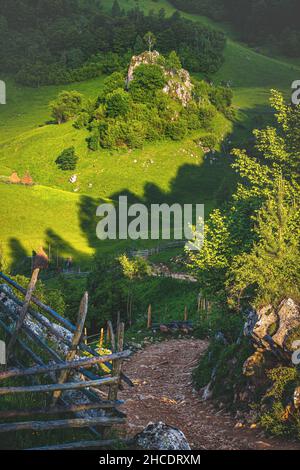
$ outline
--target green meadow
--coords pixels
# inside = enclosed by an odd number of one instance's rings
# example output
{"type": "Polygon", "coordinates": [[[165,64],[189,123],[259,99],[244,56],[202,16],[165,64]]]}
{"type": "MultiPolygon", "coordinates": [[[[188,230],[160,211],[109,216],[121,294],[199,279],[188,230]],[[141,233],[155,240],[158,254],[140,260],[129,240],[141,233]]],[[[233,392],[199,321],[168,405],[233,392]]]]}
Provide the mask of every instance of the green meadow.
{"type": "MultiPolygon", "coordinates": [[[[104,243],[95,238],[96,223],[95,210],[100,201],[116,201],[120,194],[128,194],[131,199],[147,203],[168,201],[185,203],[192,202],[204,203],[208,212],[223,202],[233,190],[236,178],[230,169],[229,157],[220,145],[218,161],[211,165],[204,159],[203,153],[194,141],[194,137],[201,137],[199,133],[181,142],[164,141],[146,146],[143,150],[111,152],[105,151],[90,152],[87,148],[85,140],[88,134],[85,130],[75,130],[70,122],[62,125],[48,124],[51,119],[48,104],[62,90],[76,90],[88,97],[95,98],[101,89],[105,76],[84,82],[69,85],[44,87],[34,89],[17,86],[11,79],[7,80],[7,105],[0,107],[0,222],[1,226],[0,247],[7,263],[21,263],[24,258],[40,245],[51,245],[62,256],[70,255],[84,264],[96,250],[123,250],[127,244],[114,242],[104,243]],[[55,164],[55,160],[63,148],[74,146],[80,158],[75,172],[63,172],[55,164]],[[35,183],[32,187],[9,185],[4,182],[14,170],[21,176],[28,170],[35,183]],[[74,173],[78,176],[77,182],[71,185],[69,178],[74,173]]],[[[300,77],[300,68],[293,65],[288,61],[267,57],[237,42],[228,27],[213,22],[203,17],[182,13],[186,17],[208,26],[224,29],[228,36],[224,65],[213,78],[213,82],[230,81],[234,91],[234,103],[238,118],[232,123],[219,114],[212,127],[220,140],[229,139],[238,143],[250,134],[250,130],[270,118],[268,103],[269,89],[274,88],[280,89],[288,96],[292,81],[300,77]]],[[[157,11],[163,6],[170,15],[174,10],[168,1],[151,2],[151,8],[157,11]]],[[[135,5],[134,0],[120,2],[125,9],[135,5]]],[[[140,1],[139,5],[148,11],[150,2],[140,1]]],[[[146,242],[140,242],[133,245],[144,246],[146,242]]],[[[108,0],[107,8],[113,3],[108,0]]]]}

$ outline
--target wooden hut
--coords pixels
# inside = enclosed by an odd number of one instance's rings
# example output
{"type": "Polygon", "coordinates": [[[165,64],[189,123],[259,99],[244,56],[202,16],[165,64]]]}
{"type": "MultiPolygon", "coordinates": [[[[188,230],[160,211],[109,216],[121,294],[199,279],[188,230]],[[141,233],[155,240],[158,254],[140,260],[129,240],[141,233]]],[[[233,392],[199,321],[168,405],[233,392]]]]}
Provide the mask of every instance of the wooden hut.
{"type": "Polygon", "coordinates": [[[33,180],[31,176],[28,171],[27,171],[23,177],[21,181],[23,183],[21,184],[27,185],[31,185],[33,184],[33,180]]]}
{"type": "Polygon", "coordinates": [[[9,182],[12,184],[18,184],[22,181],[21,180],[19,177],[17,172],[15,171],[10,175],[9,180],[9,182]]]}

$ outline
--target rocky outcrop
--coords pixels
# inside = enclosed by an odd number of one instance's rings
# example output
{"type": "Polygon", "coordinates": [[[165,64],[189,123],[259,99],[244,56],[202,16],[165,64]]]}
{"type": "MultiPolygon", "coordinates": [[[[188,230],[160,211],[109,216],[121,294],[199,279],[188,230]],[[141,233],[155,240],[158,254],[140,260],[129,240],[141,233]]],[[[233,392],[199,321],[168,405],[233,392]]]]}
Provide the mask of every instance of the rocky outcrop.
{"type": "Polygon", "coordinates": [[[258,345],[263,347],[267,350],[274,352],[277,349],[283,353],[288,353],[292,354],[293,350],[292,344],[293,340],[300,339],[300,306],[293,300],[289,298],[282,301],[276,310],[273,306],[269,305],[249,314],[247,321],[244,328],[244,332],[247,336],[251,336],[258,345]],[[299,336],[297,339],[297,331],[299,336]]]}
{"type": "Polygon", "coordinates": [[[134,443],[138,448],[148,450],[190,450],[190,447],[183,433],[178,429],[167,425],[162,422],[156,423],[149,423],[147,427],[140,433],[136,435],[134,439],[134,443]]]}
{"type": "Polygon", "coordinates": [[[177,72],[165,72],[168,78],[168,82],[164,88],[164,92],[168,94],[172,99],[177,99],[186,107],[192,98],[192,89],[193,87],[189,73],[186,70],[182,69],[177,72]]]}
{"type": "MultiPolygon", "coordinates": [[[[176,70],[166,70],[166,68],[161,65],[162,68],[166,77],[167,82],[163,90],[167,94],[172,98],[179,100],[185,108],[192,99],[192,92],[193,86],[189,72],[184,69],[176,70]]],[[[160,55],[158,51],[151,52],[145,52],[137,56],[132,57],[127,76],[127,85],[129,85],[134,78],[134,72],[136,68],[143,64],[149,65],[154,64],[159,64],[160,55]]]]}
{"type": "MultiPolygon", "coordinates": [[[[293,300],[289,298],[282,301],[280,305],[276,308],[271,305],[266,306],[256,311],[249,312],[247,320],[244,327],[244,334],[251,337],[254,342],[254,346],[256,350],[245,362],[243,366],[243,374],[251,380],[253,385],[257,386],[261,380],[266,379],[265,370],[273,368],[283,363],[292,366],[292,358],[295,350],[294,341],[300,340],[300,306],[293,300]]],[[[296,387],[293,396],[293,405],[296,410],[300,410],[300,387],[296,387]]]]}
{"type": "Polygon", "coordinates": [[[133,56],[128,70],[127,79],[127,84],[128,84],[133,80],[134,76],[134,70],[141,65],[144,64],[148,65],[157,64],[158,59],[160,55],[158,51],[155,51],[151,52],[147,51],[137,56],[133,56]]]}

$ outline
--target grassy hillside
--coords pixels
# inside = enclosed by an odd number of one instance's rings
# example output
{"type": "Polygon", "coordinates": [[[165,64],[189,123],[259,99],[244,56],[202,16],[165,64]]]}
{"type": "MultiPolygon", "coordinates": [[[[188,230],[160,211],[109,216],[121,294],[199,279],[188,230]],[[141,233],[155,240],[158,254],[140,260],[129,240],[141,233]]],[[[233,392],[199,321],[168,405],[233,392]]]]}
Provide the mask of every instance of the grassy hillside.
{"type": "MultiPolygon", "coordinates": [[[[289,59],[280,59],[268,57],[259,53],[245,45],[238,42],[229,25],[225,24],[217,23],[205,17],[181,12],[182,17],[198,22],[205,26],[224,31],[228,39],[225,51],[225,60],[223,66],[213,78],[216,81],[230,81],[237,92],[235,95],[235,102],[237,106],[251,106],[265,104],[268,102],[268,93],[271,88],[278,88],[286,93],[290,93],[291,83],[300,76],[300,69],[298,61],[293,62],[289,59]]],[[[120,5],[126,10],[133,8],[138,4],[147,14],[151,9],[157,12],[163,7],[169,16],[177,10],[166,0],[148,1],[150,0],[119,0],[120,5]]],[[[105,4],[106,9],[110,9],[114,0],[108,0],[105,4]]]]}
{"type": "MultiPolygon", "coordinates": [[[[207,211],[219,204],[231,191],[234,179],[226,156],[221,153],[219,161],[212,166],[204,161],[202,152],[196,146],[191,138],[179,143],[163,142],[147,146],[141,151],[123,151],[111,153],[107,151],[89,152],[85,144],[86,130],[76,131],[70,123],[59,126],[46,124],[50,119],[48,104],[62,89],[70,90],[75,89],[89,97],[97,97],[104,78],[99,78],[80,83],[34,89],[19,87],[9,80],[7,84],[7,106],[0,106],[0,180],[10,175],[12,171],[17,171],[22,176],[28,170],[37,185],[31,188],[15,187],[0,183],[0,218],[2,225],[0,240],[7,259],[12,261],[17,239],[20,253],[28,253],[39,244],[50,241],[59,247],[61,255],[71,254],[80,259],[91,254],[97,246],[102,250],[102,245],[95,238],[95,210],[100,200],[115,200],[120,193],[130,193],[134,198],[148,202],[157,201],[201,202],[206,204],[207,211]],[[78,182],[73,185],[68,182],[72,172],[59,171],[54,162],[59,153],[65,148],[74,145],[80,158],[77,170],[78,182]]],[[[226,25],[215,24],[206,18],[183,13],[184,16],[205,25],[223,29],[229,36],[225,52],[225,62],[213,80],[217,82],[231,81],[234,91],[234,103],[238,111],[238,118],[234,126],[219,115],[213,127],[220,138],[231,135],[230,139],[237,145],[255,127],[259,127],[265,118],[269,118],[268,99],[270,88],[277,88],[289,94],[292,81],[300,76],[300,68],[287,61],[266,57],[235,41],[231,32],[226,25]]],[[[169,15],[176,10],[165,0],[154,1],[140,0],[139,5],[147,12],[151,9],[158,11],[163,7],[169,15]]],[[[119,0],[123,7],[127,9],[137,5],[134,0],[119,0]]],[[[104,4],[110,9],[113,0],[109,0],[104,4]]],[[[109,249],[114,249],[115,245],[108,244],[109,249]]]]}
{"type": "MultiPolygon", "coordinates": [[[[191,137],[181,142],[164,142],[148,145],[143,150],[111,152],[102,150],[95,152],[88,151],[86,143],[87,131],[74,129],[71,122],[61,125],[46,124],[51,118],[48,106],[49,101],[54,98],[60,89],[76,89],[88,96],[96,97],[102,87],[103,78],[65,87],[43,87],[39,89],[22,89],[8,82],[8,104],[1,107],[0,156],[0,196],[1,200],[0,217],[4,222],[1,234],[1,245],[7,260],[17,267],[31,250],[42,244],[50,243],[53,249],[58,247],[60,256],[71,255],[82,262],[97,249],[122,250],[123,244],[110,243],[104,244],[95,238],[96,224],[95,210],[101,201],[116,200],[120,193],[130,195],[133,199],[148,202],[180,201],[205,203],[207,212],[217,204],[220,197],[220,189],[230,191],[232,175],[226,158],[220,159],[213,169],[204,161],[202,152],[191,137]],[[68,182],[74,172],[58,170],[55,160],[63,149],[72,145],[80,157],[76,173],[79,179],[75,185],[68,182]],[[36,184],[32,187],[5,185],[5,180],[15,170],[21,176],[28,170],[36,184]]],[[[214,128],[220,139],[231,132],[231,124],[219,114],[214,123],[214,128]]]]}

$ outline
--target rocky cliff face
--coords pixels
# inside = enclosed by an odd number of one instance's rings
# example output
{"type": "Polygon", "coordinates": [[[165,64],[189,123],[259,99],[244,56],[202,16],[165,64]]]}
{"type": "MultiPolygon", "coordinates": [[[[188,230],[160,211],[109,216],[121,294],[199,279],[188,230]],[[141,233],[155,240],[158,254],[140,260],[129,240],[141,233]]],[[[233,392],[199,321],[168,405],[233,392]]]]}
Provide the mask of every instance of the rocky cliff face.
{"type": "Polygon", "coordinates": [[[293,354],[293,341],[300,340],[300,307],[293,299],[284,299],[276,310],[272,305],[269,305],[260,309],[256,312],[251,312],[246,322],[244,331],[247,336],[251,336],[257,344],[267,350],[275,352],[277,350],[279,354],[293,354]]]}
{"type": "MultiPolygon", "coordinates": [[[[295,360],[299,361],[300,357],[295,357],[300,349],[300,306],[293,300],[289,298],[282,301],[278,308],[274,308],[271,304],[256,311],[252,311],[248,316],[244,330],[244,334],[252,338],[256,351],[245,362],[243,368],[243,373],[254,385],[264,380],[265,374],[265,370],[279,366],[283,364],[289,367],[296,365],[295,360]]],[[[291,400],[295,409],[300,409],[300,387],[297,387],[291,400]]]]}
{"type": "MultiPolygon", "coordinates": [[[[167,80],[167,82],[163,90],[166,93],[172,98],[180,101],[185,108],[192,99],[192,90],[193,86],[191,80],[189,72],[184,69],[176,70],[178,71],[171,70],[167,70],[161,65],[167,80]]],[[[150,65],[159,63],[159,58],[161,57],[158,51],[151,52],[145,52],[137,56],[133,56],[128,70],[127,79],[128,86],[134,78],[134,72],[136,68],[143,64],[150,65]]]]}

